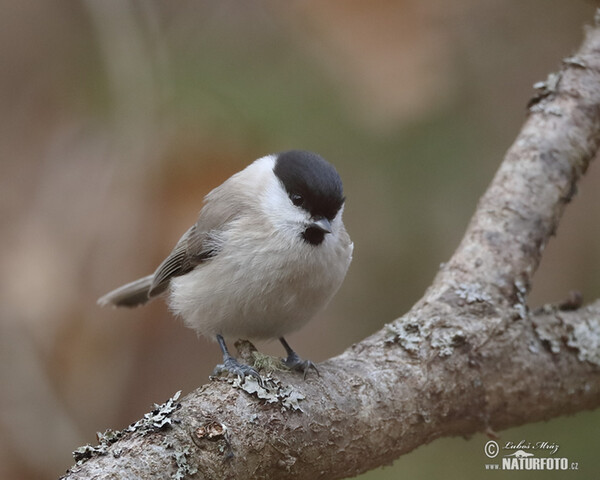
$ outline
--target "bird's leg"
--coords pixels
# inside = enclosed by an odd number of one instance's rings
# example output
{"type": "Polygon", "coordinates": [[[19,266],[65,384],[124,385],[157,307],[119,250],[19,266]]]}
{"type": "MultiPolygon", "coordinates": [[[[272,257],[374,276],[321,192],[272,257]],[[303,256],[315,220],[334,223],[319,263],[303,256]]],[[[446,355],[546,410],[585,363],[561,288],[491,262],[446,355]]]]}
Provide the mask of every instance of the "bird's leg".
{"type": "Polygon", "coordinates": [[[282,337],[280,337],[279,340],[285,349],[287,354],[287,358],[283,359],[283,362],[288,368],[302,372],[305,379],[310,368],[314,369],[316,373],[320,376],[319,372],[316,366],[312,361],[308,360],[304,360],[298,356],[294,350],[290,347],[286,340],[282,337]]]}
{"type": "Polygon", "coordinates": [[[246,375],[254,377],[258,380],[258,383],[262,385],[262,379],[257,371],[249,365],[241,364],[232,356],[230,354],[223,338],[219,333],[216,337],[223,355],[223,363],[216,366],[212,375],[217,376],[224,372],[228,372],[240,376],[243,382],[246,375]]]}

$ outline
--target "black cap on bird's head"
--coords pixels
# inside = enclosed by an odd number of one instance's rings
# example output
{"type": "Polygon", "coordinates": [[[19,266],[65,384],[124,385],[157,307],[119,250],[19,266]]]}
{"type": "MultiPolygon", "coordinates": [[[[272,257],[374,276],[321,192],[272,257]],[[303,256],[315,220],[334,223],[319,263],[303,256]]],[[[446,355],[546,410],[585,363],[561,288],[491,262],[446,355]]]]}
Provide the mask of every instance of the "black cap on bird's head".
{"type": "Polygon", "coordinates": [[[303,238],[310,244],[317,245],[322,242],[326,233],[331,233],[331,227],[330,223],[335,217],[344,203],[343,189],[341,178],[333,166],[318,155],[312,152],[297,150],[291,150],[277,154],[274,172],[281,182],[293,204],[307,211],[311,216],[312,221],[303,233],[303,238]]]}

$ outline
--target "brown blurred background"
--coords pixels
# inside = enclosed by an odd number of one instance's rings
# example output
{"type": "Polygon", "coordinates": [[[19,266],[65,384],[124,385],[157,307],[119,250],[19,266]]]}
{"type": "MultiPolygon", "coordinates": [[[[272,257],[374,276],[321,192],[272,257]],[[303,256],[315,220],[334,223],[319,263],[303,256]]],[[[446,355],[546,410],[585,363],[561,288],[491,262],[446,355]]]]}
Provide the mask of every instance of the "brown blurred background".
{"type": "MultiPolygon", "coordinates": [[[[95,299],[116,286],[151,272],[195,219],[207,191],[261,155],[291,148],[313,149],[335,164],[344,180],[347,199],[345,222],[355,244],[355,258],[345,283],[330,307],[290,340],[300,354],[318,361],[336,354],[406,311],[419,297],[457,245],[478,200],[522,124],[534,82],[545,79],[581,43],[583,24],[591,22],[596,2],[581,0],[503,0],[243,1],[172,2],[108,0],[44,2],[2,0],[0,22],[0,174],[2,247],[0,254],[0,478],[19,479],[55,478],[72,464],[71,451],[82,444],[95,442],[95,432],[127,425],[180,389],[186,393],[203,383],[220,357],[217,346],[181,326],[160,300],[138,310],[99,309],[95,299]]],[[[593,165],[544,257],[530,301],[532,306],[563,299],[571,289],[579,289],[589,301],[600,293],[600,167],[593,165]]],[[[421,478],[489,478],[503,475],[484,471],[484,434],[468,439],[442,439],[398,460],[393,466],[365,474],[364,479],[421,478]]],[[[505,431],[501,440],[551,441],[560,445],[560,454],[580,463],[576,478],[591,478],[599,472],[600,415],[598,411],[505,431]]],[[[550,473],[523,472],[510,478],[560,478],[550,473]]],[[[278,344],[258,344],[262,351],[282,355],[278,344]]]]}

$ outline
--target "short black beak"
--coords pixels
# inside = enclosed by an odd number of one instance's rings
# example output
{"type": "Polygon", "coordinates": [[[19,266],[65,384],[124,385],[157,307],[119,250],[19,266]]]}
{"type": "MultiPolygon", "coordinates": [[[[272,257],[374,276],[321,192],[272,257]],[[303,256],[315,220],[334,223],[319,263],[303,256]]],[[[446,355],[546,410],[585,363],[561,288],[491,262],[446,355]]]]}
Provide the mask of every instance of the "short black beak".
{"type": "Polygon", "coordinates": [[[329,220],[323,217],[321,218],[317,218],[312,220],[314,221],[308,225],[308,228],[310,228],[318,230],[324,233],[331,233],[332,229],[331,224],[329,220]]]}

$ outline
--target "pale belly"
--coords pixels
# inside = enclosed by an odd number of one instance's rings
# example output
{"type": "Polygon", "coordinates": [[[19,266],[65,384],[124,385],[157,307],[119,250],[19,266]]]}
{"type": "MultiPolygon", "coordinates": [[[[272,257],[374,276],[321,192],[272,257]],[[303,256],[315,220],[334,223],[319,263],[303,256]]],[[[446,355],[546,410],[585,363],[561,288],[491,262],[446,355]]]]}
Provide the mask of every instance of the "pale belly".
{"type": "Polygon", "coordinates": [[[187,326],[196,330],[199,334],[210,337],[220,334],[226,337],[263,339],[283,336],[300,328],[328,303],[342,283],[351,259],[352,243],[342,246],[338,245],[321,251],[307,249],[307,254],[297,255],[293,261],[281,254],[275,258],[286,258],[287,262],[275,262],[274,256],[268,252],[242,256],[237,251],[234,256],[220,255],[186,275],[172,279],[169,304],[174,313],[182,317],[187,326]]]}

